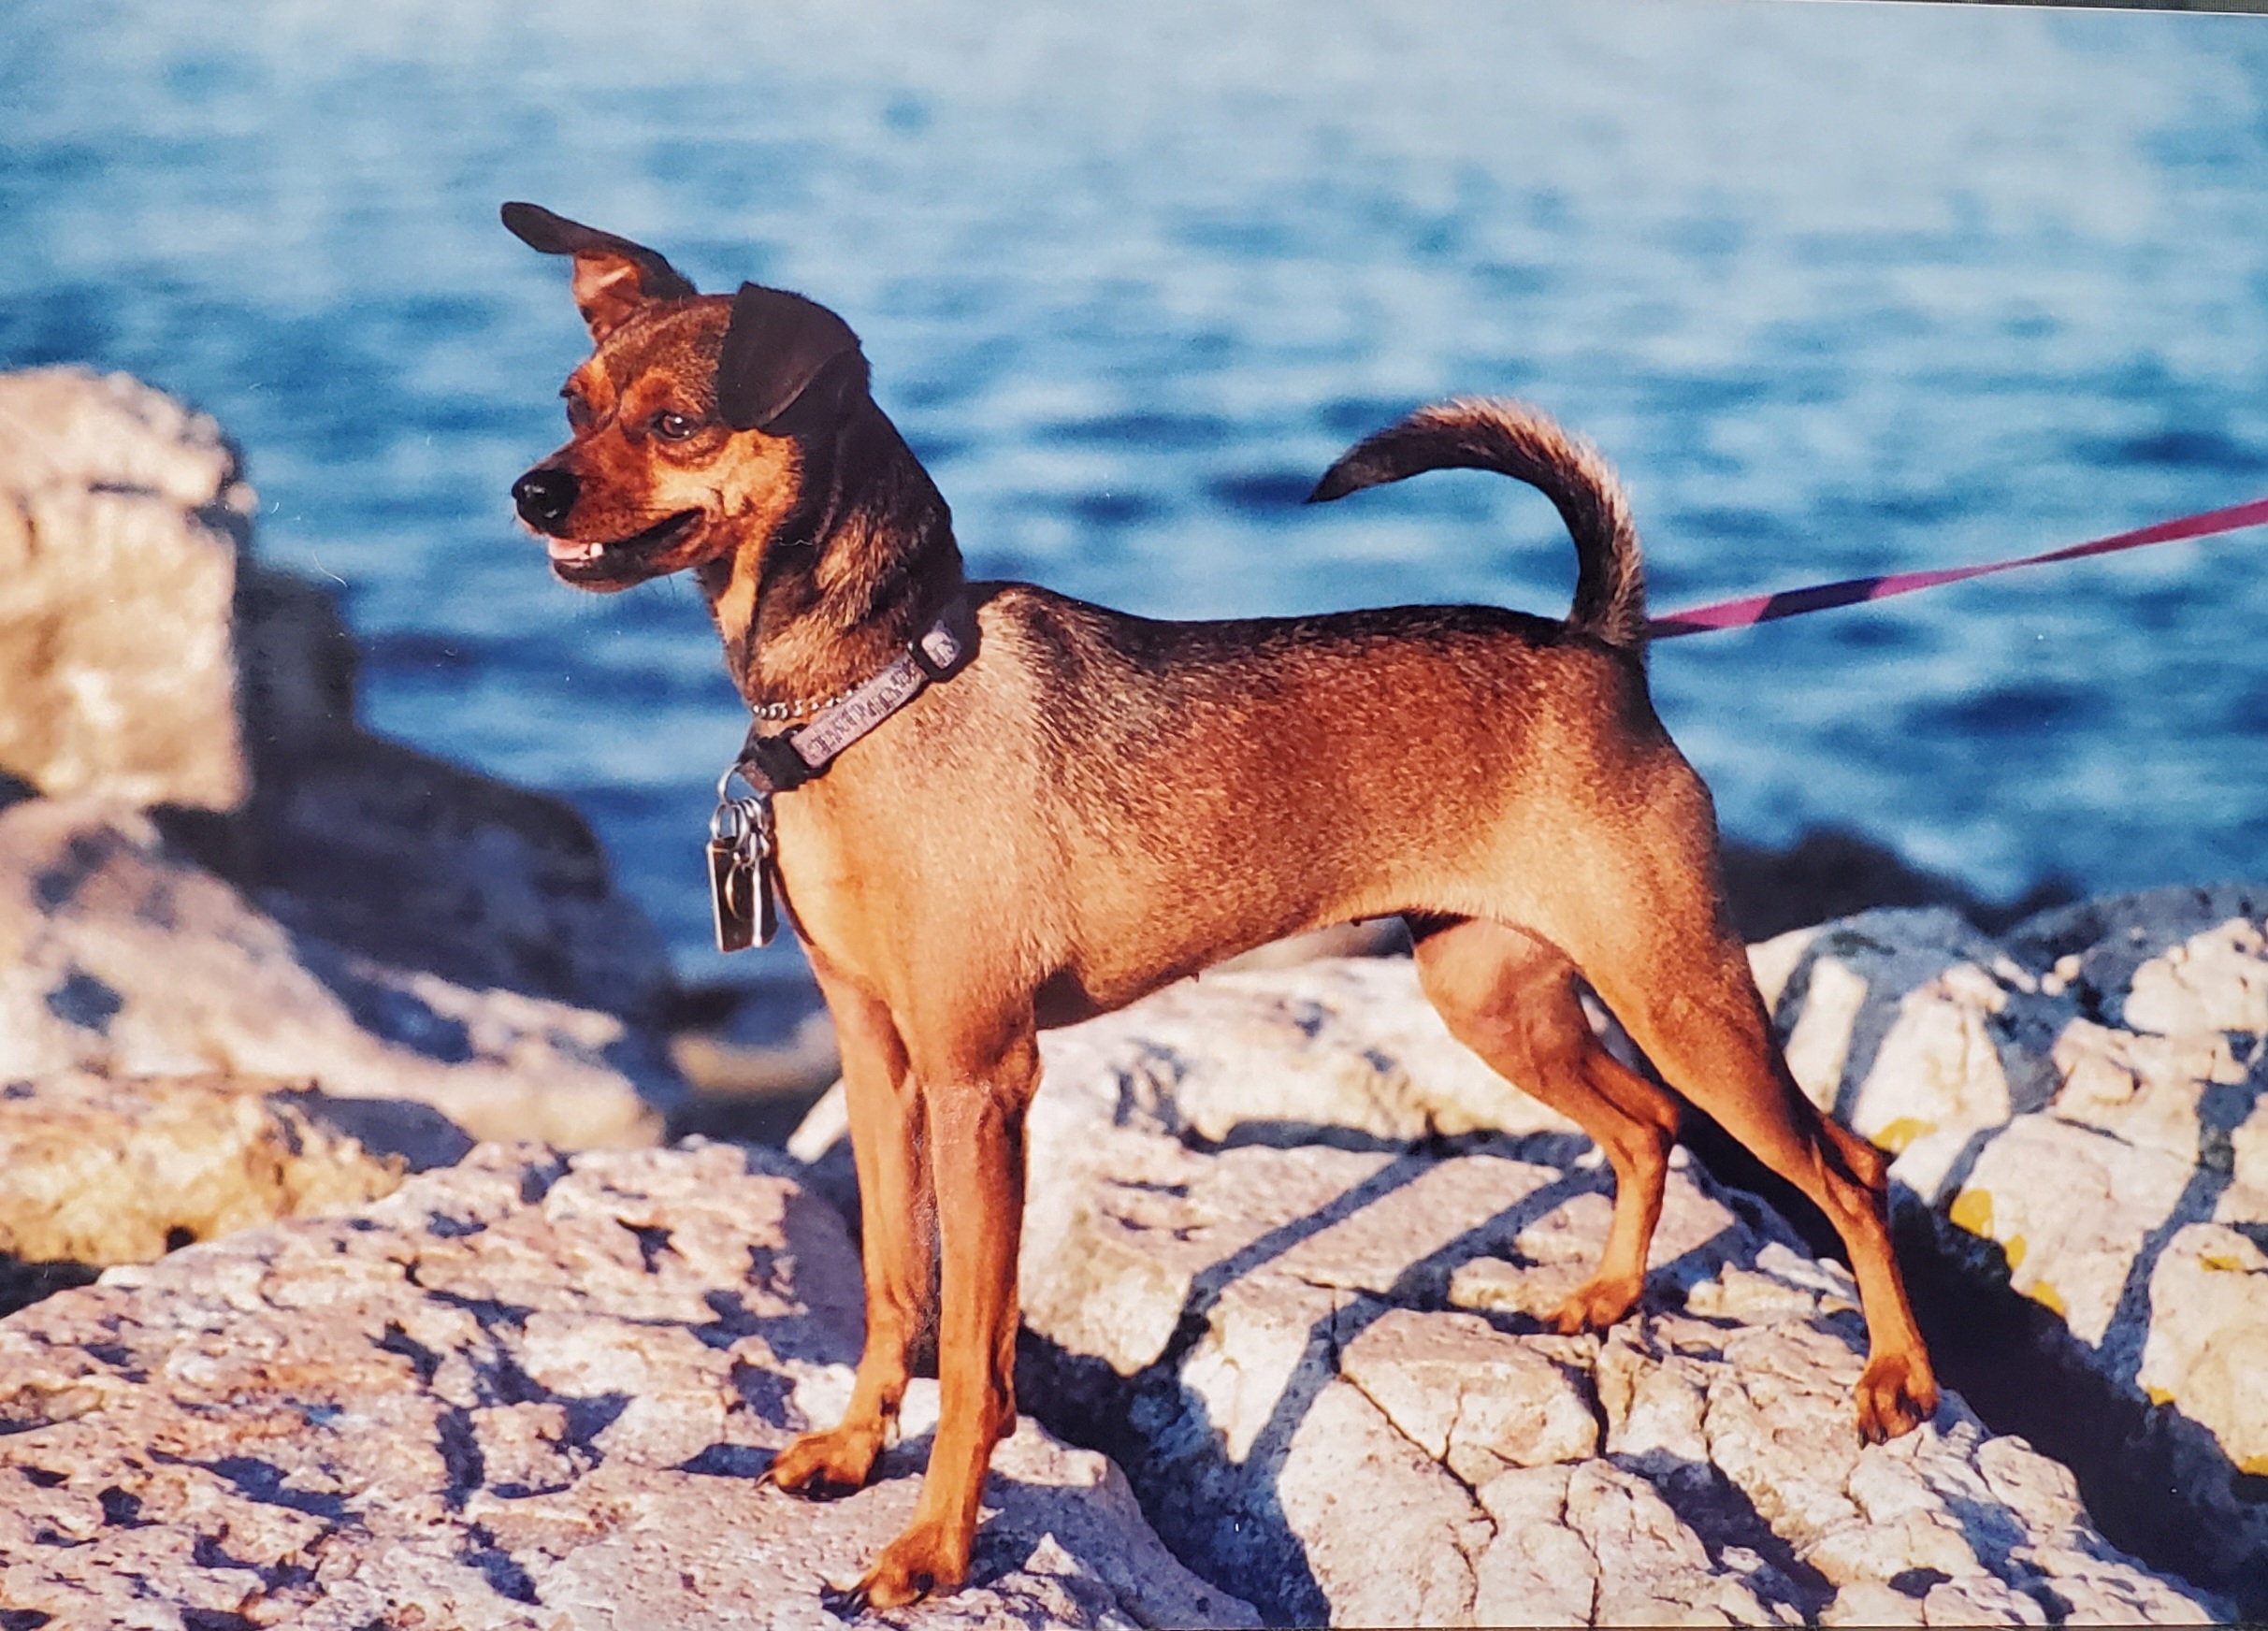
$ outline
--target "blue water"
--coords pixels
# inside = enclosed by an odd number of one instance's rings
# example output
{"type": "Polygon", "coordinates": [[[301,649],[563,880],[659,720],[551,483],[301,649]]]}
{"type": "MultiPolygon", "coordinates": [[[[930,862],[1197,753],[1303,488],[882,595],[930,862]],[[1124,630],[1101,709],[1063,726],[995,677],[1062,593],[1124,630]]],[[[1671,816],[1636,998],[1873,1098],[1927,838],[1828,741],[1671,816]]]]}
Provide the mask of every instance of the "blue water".
{"type": "MultiPolygon", "coordinates": [[[[508,483],[565,435],[554,392],[583,349],[561,268],[497,227],[496,204],[522,196],[654,243],[706,288],[755,278],[811,292],[860,328],[888,407],[950,498],[971,565],[1150,613],[1220,616],[1441,599],[1564,608],[1570,553],[1540,498],[1486,476],[1441,476],[1313,512],[1293,501],[1343,445],[1422,400],[1459,391],[1524,394],[1596,439],[1634,486],[1659,609],[1759,588],[2018,554],[2268,492],[2268,25],[2258,18],[1784,4],[1151,4],[1144,7],[613,3],[14,0],[0,14],[0,366],[71,361],[131,369],[213,411],[248,450],[264,555],[331,583],[366,646],[365,711],[379,729],[576,801],[694,974],[711,973],[697,854],[711,784],[743,729],[697,597],[674,583],[601,600],[557,586],[509,516],[508,483]]],[[[2261,873],[2268,849],[2268,534],[2055,569],[1660,648],[1657,700],[1736,833],[1775,843],[1820,821],[1864,830],[1989,892],[2061,870],[2094,889],[2261,873]]]]}

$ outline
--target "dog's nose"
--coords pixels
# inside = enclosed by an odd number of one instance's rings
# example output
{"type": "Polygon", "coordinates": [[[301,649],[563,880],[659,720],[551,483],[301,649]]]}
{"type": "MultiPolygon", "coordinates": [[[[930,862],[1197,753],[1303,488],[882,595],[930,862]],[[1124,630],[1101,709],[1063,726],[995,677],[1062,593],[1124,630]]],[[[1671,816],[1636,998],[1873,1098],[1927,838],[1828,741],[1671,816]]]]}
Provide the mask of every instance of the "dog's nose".
{"type": "Polygon", "coordinates": [[[572,509],[579,492],[579,483],[573,473],[557,468],[538,468],[524,474],[511,489],[519,514],[530,527],[546,533],[554,533],[572,509]]]}

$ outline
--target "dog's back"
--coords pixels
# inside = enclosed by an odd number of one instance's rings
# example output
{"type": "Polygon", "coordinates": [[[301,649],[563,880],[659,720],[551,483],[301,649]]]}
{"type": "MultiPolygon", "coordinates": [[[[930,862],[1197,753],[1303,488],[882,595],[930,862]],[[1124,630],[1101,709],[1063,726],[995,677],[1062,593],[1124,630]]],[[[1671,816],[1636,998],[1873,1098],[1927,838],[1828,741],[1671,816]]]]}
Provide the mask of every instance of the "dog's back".
{"type": "MultiPolygon", "coordinates": [[[[1596,848],[1669,850],[1708,874],[1712,860],[1706,794],[1654,717],[1636,655],[1549,619],[1487,607],[1395,607],[1300,618],[1189,623],[1139,619],[1021,584],[977,585],[983,665],[908,714],[907,733],[936,734],[938,787],[975,772],[1003,809],[1002,852],[982,906],[1082,994],[1060,1018],[1103,1010],[1257,944],[1322,924],[1396,913],[1547,915],[1554,879],[1596,848]],[[961,762],[970,741],[992,744],[981,766],[961,762]],[[1675,842],[1699,814],[1698,846],[1675,842]]],[[[932,793],[898,785],[887,796],[898,809],[921,808],[932,793]]]]}

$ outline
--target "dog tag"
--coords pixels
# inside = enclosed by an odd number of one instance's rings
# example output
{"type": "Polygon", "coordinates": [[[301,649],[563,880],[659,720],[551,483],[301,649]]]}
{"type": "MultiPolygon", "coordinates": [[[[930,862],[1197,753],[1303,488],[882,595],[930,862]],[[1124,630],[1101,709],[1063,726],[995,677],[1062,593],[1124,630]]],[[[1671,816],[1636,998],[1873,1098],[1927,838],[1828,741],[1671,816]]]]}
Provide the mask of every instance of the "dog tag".
{"type": "Polygon", "coordinates": [[[768,853],[758,861],[754,875],[754,888],[758,912],[758,945],[768,945],[778,932],[775,870],[773,857],[768,853]]]}
{"type": "Polygon", "coordinates": [[[721,800],[712,819],[707,856],[716,947],[726,953],[768,945],[777,932],[777,914],[773,885],[773,845],[770,810],[761,799],[721,800]]]}
{"type": "Polygon", "coordinates": [[[744,864],[738,844],[712,838],[706,844],[716,947],[720,952],[728,953],[748,948],[754,942],[758,925],[754,896],[757,885],[755,872],[744,864]]]}

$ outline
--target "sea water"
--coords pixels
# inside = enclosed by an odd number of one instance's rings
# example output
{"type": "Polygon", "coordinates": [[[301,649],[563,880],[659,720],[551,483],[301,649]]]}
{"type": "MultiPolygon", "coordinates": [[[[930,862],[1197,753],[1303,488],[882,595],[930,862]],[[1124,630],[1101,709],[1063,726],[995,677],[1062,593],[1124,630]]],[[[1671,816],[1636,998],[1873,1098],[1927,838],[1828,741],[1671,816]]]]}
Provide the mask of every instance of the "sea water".
{"type": "MultiPolygon", "coordinates": [[[[1158,616],[1249,615],[1438,599],[1564,610],[1572,556],[1548,505],[1501,478],[1447,473],[1314,510],[1297,501],[1345,444],[1424,401],[1455,393],[1517,393],[1596,440],[1633,487],[1658,611],[1735,593],[2022,554],[2268,491],[2268,20],[2014,8],[1723,3],[1032,6],[455,0],[14,0],[0,15],[0,367],[65,362],[131,370],[213,412],[247,450],[262,554],[334,589],[363,646],[363,708],[377,729],[576,803],[692,974],[712,974],[700,851],[712,785],[745,726],[697,596],[679,581],[600,599],[558,585],[510,512],[510,482],[566,435],[555,391],[586,348],[558,262],[527,252],[495,223],[499,201],[524,197],[652,244],[709,290],[752,279],[805,290],[861,332],[877,393],[948,496],[970,566],[1158,616]]],[[[1988,893],[2059,871],[2093,891],[2268,873],[2268,534],[2030,572],[1658,649],[1655,698],[1737,835],[1782,843],[1813,823],[1858,829],[1988,893]]]]}

